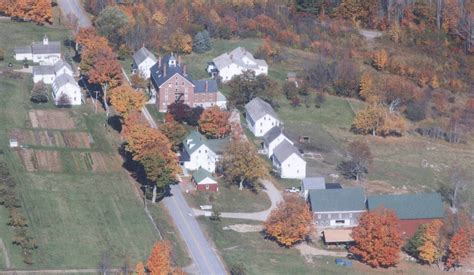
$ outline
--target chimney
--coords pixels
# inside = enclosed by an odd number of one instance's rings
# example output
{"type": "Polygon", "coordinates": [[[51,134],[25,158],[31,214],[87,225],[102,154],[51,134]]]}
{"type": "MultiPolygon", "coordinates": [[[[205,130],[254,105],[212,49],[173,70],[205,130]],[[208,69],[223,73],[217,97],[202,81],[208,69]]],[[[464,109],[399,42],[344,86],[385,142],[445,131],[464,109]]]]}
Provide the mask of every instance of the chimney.
{"type": "Polygon", "coordinates": [[[205,83],[205,92],[208,92],[208,80],[206,80],[205,83]]]}
{"type": "Polygon", "coordinates": [[[187,65],[183,64],[183,75],[186,76],[186,66],[187,65]]]}
{"type": "Polygon", "coordinates": [[[167,65],[166,65],[164,66],[163,67],[163,74],[165,78],[166,76],[166,71],[167,65]]]}

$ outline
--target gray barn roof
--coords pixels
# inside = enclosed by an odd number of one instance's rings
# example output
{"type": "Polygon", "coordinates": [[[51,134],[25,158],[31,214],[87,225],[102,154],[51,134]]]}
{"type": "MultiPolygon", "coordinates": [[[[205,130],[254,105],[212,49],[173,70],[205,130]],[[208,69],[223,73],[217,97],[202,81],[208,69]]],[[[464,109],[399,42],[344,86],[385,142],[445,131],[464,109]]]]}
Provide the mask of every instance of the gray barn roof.
{"type": "Polygon", "coordinates": [[[329,212],[352,211],[362,211],[366,210],[365,201],[365,196],[362,188],[357,187],[355,188],[331,189],[318,189],[309,191],[309,197],[311,205],[312,212],[329,212]]]}
{"type": "Polygon", "coordinates": [[[250,115],[251,120],[255,122],[259,120],[261,118],[268,114],[269,115],[277,119],[278,119],[278,117],[273,109],[270,104],[258,97],[257,97],[245,105],[245,110],[246,108],[247,115],[250,115]]]}
{"type": "Polygon", "coordinates": [[[64,67],[68,68],[71,72],[73,71],[71,65],[63,60],[61,59],[57,61],[53,66],[55,72],[59,71],[60,70],[64,67]]]}
{"type": "Polygon", "coordinates": [[[69,83],[73,85],[78,86],[77,82],[75,81],[73,77],[67,74],[61,74],[61,75],[55,78],[53,82],[53,86],[54,86],[57,88],[59,88],[69,83]]]}
{"type": "Polygon", "coordinates": [[[28,54],[32,53],[32,49],[31,46],[22,46],[20,47],[15,47],[14,49],[14,53],[17,54],[28,54]]]}
{"type": "Polygon", "coordinates": [[[48,42],[48,44],[43,44],[43,42],[34,42],[31,47],[33,55],[34,54],[60,54],[61,52],[61,43],[57,41],[50,41],[52,42],[48,42]]]}
{"type": "Polygon", "coordinates": [[[305,190],[320,189],[326,189],[325,178],[323,177],[307,177],[302,180],[303,189],[305,190]]]}
{"type": "Polygon", "coordinates": [[[242,47],[238,47],[231,51],[232,52],[227,52],[213,59],[213,63],[217,68],[219,70],[228,66],[233,63],[237,64],[242,67],[245,67],[249,69],[255,69],[259,66],[268,66],[265,60],[259,59],[255,59],[251,53],[242,47]],[[256,65],[252,64],[246,64],[243,60],[245,56],[251,61],[256,63],[256,65]]]}
{"type": "Polygon", "coordinates": [[[195,86],[194,91],[196,93],[216,92],[218,92],[218,88],[216,80],[210,79],[212,80],[194,80],[192,81],[195,86]],[[206,88],[206,81],[207,83],[207,91],[206,88]]]}
{"type": "Polygon", "coordinates": [[[282,128],[278,126],[275,126],[269,130],[264,136],[263,138],[266,145],[270,144],[272,142],[282,134],[283,134],[283,130],[282,128]]]}
{"type": "Polygon", "coordinates": [[[144,47],[143,47],[133,54],[133,59],[136,65],[138,65],[140,64],[148,58],[152,59],[155,64],[157,61],[157,59],[154,54],[144,47]]]}
{"type": "Polygon", "coordinates": [[[277,159],[280,164],[284,162],[287,159],[294,153],[299,157],[303,159],[298,150],[298,149],[286,140],[283,140],[273,151],[273,156],[277,159]]]}
{"type": "Polygon", "coordinates": [[[54,66],[48,65],[38,65],[40,66],[35,66],[32,68],[34,76],[35,75],[49,75],[47,74],[54,75],[55,73],[55,71],[54,66]]]}

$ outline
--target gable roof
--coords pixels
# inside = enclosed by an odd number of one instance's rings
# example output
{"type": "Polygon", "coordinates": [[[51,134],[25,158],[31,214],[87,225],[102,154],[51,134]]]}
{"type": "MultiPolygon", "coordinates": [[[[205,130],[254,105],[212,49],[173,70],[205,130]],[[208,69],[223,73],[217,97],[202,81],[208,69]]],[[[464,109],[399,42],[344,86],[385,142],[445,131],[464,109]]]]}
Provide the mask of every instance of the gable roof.
{"type": "Polygon", "coordinates": [[[211,173],[201,167],[200,168],[192,173],[192,175],[194,179],[198,184],[202,181],[207,178],[209,178],[214,181],[216,182],[215,178],[213,177],[211,173]]]}
{"type": "Polygon", "coordinates": [[[268,114],[269,115],[277,119],[278,119],[278,117],[273,109],[270,104],[266,102],[259,97],[255,98],[245,105],[245,109],[247,113],[250,117],[253,122],[256,122],[261,118],[268,114]]]}
{"type": "Polygon", "coordinates": [[[61,74],[54,79],[53,84],[52,83],[53,88],[58,89],[63,86],[68,85],[66,84],[71,84],[75,86],[79,86],[78,85],[74,78],[71,76],[67,74],[61,74]]]}
{"type": "Polygon", "coordinates": [[[178,63],[174,66],[169,66],[169,59],[176,59],[175,55],[167,54],[162,58],[160,67],[160,62],[157,63],[150,68],[151,75],[151,79],[156,88],[158,88],[164,83],[176,74],[178,74],[184,78],[190,83],[194,86],[193,82],[190,75],[184,73],[182,66],[178,63]],[[166,70],[166,75],[165,73],[166,70]]]}
{"type": "Polygon", "coordinates": [[[48,65],[38,65],[40,66],[35,66],[32,68],[33,74],[34,75],[54,75],[55,73],[55,71],[54,66],[48,65]]]}
{"type": "Polygon", "coordinates": [[[49,41],[47,45],[42,42],[36,42],[32,43],[31,48],[32,54],[61,54],[61,42],[57,41],[49,41]]]}
{"type": "Polygon", "coordinates": [[[216,80],[212,79],[206,79],[204,80],[194,80],[192,81],[195,87],[194,90],[195,93],[217,92],[218,92],[218,86],[216,80]],[[206,87],[206,82],[207,84],[207,90],[206,87]]]}
{"type": "Polygon", "coordinates": [[[234,63],[242,67],[249,69],[255,69],[259,66],[268,66],[265,60],[261,59],[255,59],[253,55],[243,47],[240,46],[229,52],[224,53],[213,59],[213,62],[217,69],[220,70],[234,63]],[[248,58],[253,64],[248,64],[244,62],[244,58],[248,58]]]}
{"type": "Polygon", "coordinates": [[[309,197],[311,205],[312,212],[327,212],[350,211],[362,211],[366,210],[365,203],[365,196],[362,188],[356,187],[354,188],[332,189],[317,189],[309,190],[309,197]]]}
{"type": "Polygon", "coordinates": [[[323,177],[306,177],[308,178],[303,178],[302,183],[303,188],[304,190],[321,189],[325,189],[326,187],[325,182],[325,178],[323,177]]]}
{"type": "Polygon", "coordinates": [[[19,47],[15,47],[14,49],[14,53],[17,54],[30,54],[32,53],[32,49],[31,46],[21,46],[19,47]]]}
{"type": "Polygon", "coordinates": [[[182,154],[183,161],[187,161],[186,159],[200,147],[204,145],[208,148],[214,153],[218,154],[222,153],[225,149],[230,138],[216,139],[208,139],[197,131],[193,131],[184,139],[183,144],[184,154],[182,154]]]}
{"type": "Polygon", "coordinates": [[[267,145],[271,143],[281,135],[283,135],[286,137],[283,132],[283,128],[282,128],[278,126],[273,126],[263,137],[264,141],[267,145]]]}
{"type": "Polygon", "coordinates": [[[138,51],[134,53],[133,58],[134,61],[136,65],[138,65],[140,64],[148,58],[150,58],[155,64],[157,61],[157,59],[154,54],[144,47],[143,47],[138,50],[138,51]]]}
{"type": "Polygon", "coordinates": [[[33,69],[33,74],[36,75],[40,75],[55,74],[63,68],[65,67],[71,71],[72,73],[72,68],[69,64],[65,62],[61,59],[60,59],[53,65],[44,65],[34,66],[33,69]]]}
{"type": "Polygon", "coordinates": [[[295,154],[304,161],[304,160],[297,148],[295,147],[290,143],[286,140],[283,140],[273,151],[273,155],[278,161],[281,164],[292,155],[295,154]]]}
{"type": "Polygon", "coordinates": [[[378,195],[370,196],[367,202],[369,211],[375,210],[376,208],[381,207],[388,209],[394,210],[398,218],[403,220],[408,219],[425,219],[440,218],[444,217],[444,210],[441,195],[438,193],[421,193],[417,194],[386,195],[378,195]]]}
{"type": "Polygon", "coordinates": [[[325,186],[326,189],[342,189],[342,187],[340,183],[326,183],[325,186]]]}
{"type": "Polygon", "coordinates": [[[73,71],[71,65],[63,60],[64,59],[59,59],[53,66],[55,72],[57,72],[65,67],[71,71],[71,72],[73,71]]]}

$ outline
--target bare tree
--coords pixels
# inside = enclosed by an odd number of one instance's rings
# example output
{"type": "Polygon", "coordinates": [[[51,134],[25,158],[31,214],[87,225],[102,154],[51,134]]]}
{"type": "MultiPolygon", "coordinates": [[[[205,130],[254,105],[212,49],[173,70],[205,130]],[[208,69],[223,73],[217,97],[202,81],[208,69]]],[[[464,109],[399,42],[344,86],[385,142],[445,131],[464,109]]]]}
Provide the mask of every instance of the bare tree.
{"type": "Polygon", "coordinates": [[[461,204],[460,194],[465,190],[468,190],[472,184],[472,180],[469,180],[466,175],[464,170],[456,163],[449,172],[450,186],[449,195],[449,199],[451,206],[452,211],[455,213],[457,212],[461,204]]]}
{"type": "Polygon", "coordinates": [[[350,159],[342,162],[338,165],[338,169],[342,172],[344,176],[354,179],[358,181],[366,174],[368,173],[368,169],[372,162],[373,162],[373,158],[369,147],[366,143],[359,141],[355,141],[350,143],[347,150],[350,157],[350,159]]]}

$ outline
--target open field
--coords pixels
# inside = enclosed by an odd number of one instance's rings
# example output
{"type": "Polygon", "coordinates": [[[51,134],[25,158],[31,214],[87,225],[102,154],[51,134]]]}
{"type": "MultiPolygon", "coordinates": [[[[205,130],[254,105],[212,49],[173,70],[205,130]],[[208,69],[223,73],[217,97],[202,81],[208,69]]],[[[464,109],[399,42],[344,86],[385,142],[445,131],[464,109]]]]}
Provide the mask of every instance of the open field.
{"type": "MultiPolygon", "coordinates": [[[[29,227],[38,244],[38,248],[33,254],[35,265],[29,266],[23,263],[20,249],[11,243],[13,232],[1,222],[0,227],[1,235],[12,263],[12,268],[96,268],[102,256],[107,254],[113,267],[120,267],[127,257],[133,265],[139,260],[145,260],[158,236],[144,212],[142,200],[138,197],[129,177],[121,168],[122,161],[117,154],[117,143],[110,140],[110,129],[104,127],[104,114],[94,115],[89,105],[60,110],[49,104],[37,106],[29,102],[29,96],[32,86],[31,75],[24,75],[23,79],[12,79],[0,74],[0,149],[16,181],[23,209],[29,221],[29,227]],[[24,159],[29,163],[27,168],[16,152],[8,147],[8,140],[12,132],[18,128],[32,146],[23,150],[30,156],[24,159]],[[93,147],[89,143],[89,133],[94,141],[93,147]]],[[[14,46],[29,44],[32,39],[39,41],[46,32],[52,40],[64,39],[69,35],[62,29],[42,27],[27,23],[0,22],[0,46],[8,52],[8,59],[14,46]]],[[[5,221],[9,217],[6,209],[0,207],[0,220],[5,221]]]]}
{"type": "Polygon", "coordinates": [[[219,185],[219,192],[214,193],[212,192],[208,192],[192,191],[185,195],[191,207],[197,208],[201,205],[213,205],[213,208],[221,212],[254,212],[266,210],[272,205],[266,193],[262,191],[255,192],[245,189],[240,191],[237,186],[230,186],[224,183],[219,185]]]}

